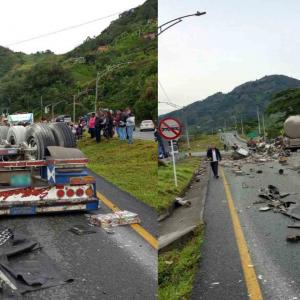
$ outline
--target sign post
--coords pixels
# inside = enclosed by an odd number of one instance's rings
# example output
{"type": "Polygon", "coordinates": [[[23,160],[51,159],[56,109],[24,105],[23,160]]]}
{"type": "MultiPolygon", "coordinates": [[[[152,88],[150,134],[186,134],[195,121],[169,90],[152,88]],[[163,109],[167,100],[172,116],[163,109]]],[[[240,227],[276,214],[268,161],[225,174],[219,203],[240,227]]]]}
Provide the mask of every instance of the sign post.
{"type": "Polygon", "coordinates": [[[174,149],[173,140],[179,137],[181,134],[182,127],[180,123],[177,119],[171,118],[165,118],[160,121],[158,128],[158,130],[161,136],[168,140],[170,140],[171,146],[171,150],[173,165],[174,180],[176,188],[178,186],[176,170],[176,163],[174,149]]]}

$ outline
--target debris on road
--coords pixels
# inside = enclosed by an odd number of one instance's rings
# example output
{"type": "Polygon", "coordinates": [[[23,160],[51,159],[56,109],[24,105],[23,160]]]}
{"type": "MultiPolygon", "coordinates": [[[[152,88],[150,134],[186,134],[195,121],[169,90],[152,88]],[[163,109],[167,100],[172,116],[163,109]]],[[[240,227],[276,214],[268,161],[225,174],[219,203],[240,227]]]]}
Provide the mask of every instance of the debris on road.
{"type": "Polygon", "coordinates": [[[96,230],[92,229],[90,226],[84,225],[76,225],[72,227],[68,230],[71,232],[78,235],[84,235],[89,234],[96,233],[96,230]]]}
{"type": "Polygon", "coordinates": [[[89,216],[89,220],[90,224],[97,226],[99,226],[105,229],[106,228],[116,227],[116,226],[132,224],[140,223],[141,221],[138,215],[139,214],[133,213],[125,210],[123,211],[118,211],[113,213],[103,214],[91,215],[89,216]]]}
{"type": "Polygon", "coordinates": [[[297,234],[297,233],[293,234],[289,234],[286,239],[287,241],[292,242],[296,242],[300,241],[300,233],[297,234]]]}
{"type": "Polygon", "coordinates": [[[57,268],[55,264],[42,250],[42,248],[38,242],[31,240],[24,236],[12,231],[11,229],[5,228],[0,232],[1,245],[0,248],[0,299],[18,299],[25,293],[60,285],[73,281],[73,279],[64,277],[57,268]]]}
{"type": "Polygon", "coordinates": [[[269,206],[265,207],[263,207],[259,208],[259,211],[266,211],[271,210],[271,207],[269,206]]]}
{"type": "Polygon", "coordinates": [[[176,207],[181,206],[190,207],[191,205],[191,201],[187,200],[184,200],[184,199],[180,197],[176,197],[175,200],[175,206],[178,206],[176,207]]]}

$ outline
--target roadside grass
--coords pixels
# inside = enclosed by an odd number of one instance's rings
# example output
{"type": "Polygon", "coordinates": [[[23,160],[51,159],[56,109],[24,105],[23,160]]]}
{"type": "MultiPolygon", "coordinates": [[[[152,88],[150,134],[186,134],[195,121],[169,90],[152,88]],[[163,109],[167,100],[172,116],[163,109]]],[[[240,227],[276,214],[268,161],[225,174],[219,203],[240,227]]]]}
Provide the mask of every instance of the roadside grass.
{"type": "Polygon", "coordinates": [[[160,212],[169,207],[176,196],[181,193],[182,190],[187,186],[193,175],[196,169],[199,164],[199,158],[186,158],[179,161],[176,165],[176,170],[178,183],[178,187],[176,189],[174,182],[173,171],[173,167],[171,163],[167,166],[158,166],[158,197],[159,201],[156,204],[156,209],[160,212]]]}
{"type": "Polygon", "coordinates": [[[193,236],[187,241],[168,251],[159,254],[158,263],[158,282],[159,286],[158,291],[158,300],[189,300],[191,294],[194,280],[201,256],[200,247],[203,240],[203,225],[200,225],[194,232],[193,236]]]}
{"type": "MultiPolygon", "coordinates": [[[[199,152],[206,151],[209,145],[213,144],[212,143],[216,144],[216,145],[219,149],[223,148],[223,146],[221,142],[218,134],[210,135],[209,135],[204,134],[193,137],[190,141],[191,152],[199,152]]],[[[180,150],[183,151],[188,151],[188,149],[186,141],[179,143],[180,150]]]]}
{"type": "Polygon", "coordinates": [[[93,171],[111,182],[123,190],[129,193],[150,206],[156,208],[158,200],[157,193],[157,144],[153,141],[135,140],[131,146],[126,142],[122,142],[115,138],[109,140],[103,139],[100,144],[96,144],[95,141],[86,136],[78,142],[78,147],[89,159],[88,167],[93,171]]]}

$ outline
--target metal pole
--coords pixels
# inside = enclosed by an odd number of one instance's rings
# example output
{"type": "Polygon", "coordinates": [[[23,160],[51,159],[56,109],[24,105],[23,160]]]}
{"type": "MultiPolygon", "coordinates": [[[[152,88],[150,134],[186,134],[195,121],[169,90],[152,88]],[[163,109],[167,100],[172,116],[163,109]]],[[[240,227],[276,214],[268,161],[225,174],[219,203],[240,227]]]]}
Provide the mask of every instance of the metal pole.
{"type": "Polygon", "coordinates": [[[95,108],[95,114],[97,110],[98,93],[98,88],[99,76],[99,72],[97,72],[96,83],[96,87],[95,92],[96,90],[95,95],[95,105],[94,110],[95,108]]]}
{"type": "Polygon", "coordinates": [[[76,100],[76,95],[73,95],[73,122],[75,125],[75,114],[76,100]]]}
{"type": "Polygon", "coordinates": [[[241,116],[241,125],[242,135],[244,135],[243,121],[241,116]]]}
{"type": "Polygon", "coordinates": [[[172,154],[173,168],[174,178],[175,186],[178,187],[177,177],[176,170],[176,165],[174,151],[173,140],[171,140],[171,150],[172,154]]]}
{"type": "Polygon", "coordinates": [[[43,96],[41,96],[41,118],[43,118],[43,96]]]}
{"type": "Polygon", "coordinates": [[[234,117],[235,121],[235,127],[236,133],[238,130],[237,123],[237,119],[235,115],[234,117]]]}
{"type": "Polygon", "coordinates": [[[54,104],[51,105],[52,117],[52,123],[54,119],[54,104]]]}
{"type": "Polygon", "coordinates": [[[266,136],[265,127],[264,114],[262,114],[262,119],[263,131],[264,141],[266,136]]]}
{"type": "Polygon", "coordinates": [[[259,109],[257,105],[257,112],[258,126],[259,135],[261,135],[261,129],[260,122],[259,109]]]}

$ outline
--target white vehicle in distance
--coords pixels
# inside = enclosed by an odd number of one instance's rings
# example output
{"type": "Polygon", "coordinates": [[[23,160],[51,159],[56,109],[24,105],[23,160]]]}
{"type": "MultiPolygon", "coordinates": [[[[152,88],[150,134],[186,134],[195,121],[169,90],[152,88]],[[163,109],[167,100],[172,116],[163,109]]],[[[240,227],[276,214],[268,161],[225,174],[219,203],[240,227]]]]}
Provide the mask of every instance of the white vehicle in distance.
{"type": "Polygon", "coordinates": [[[155,126],[152,120],[143,120],[140,125],[140,129],[141,133],[143,131],[153,131],[155,130],[155,126]]]}

